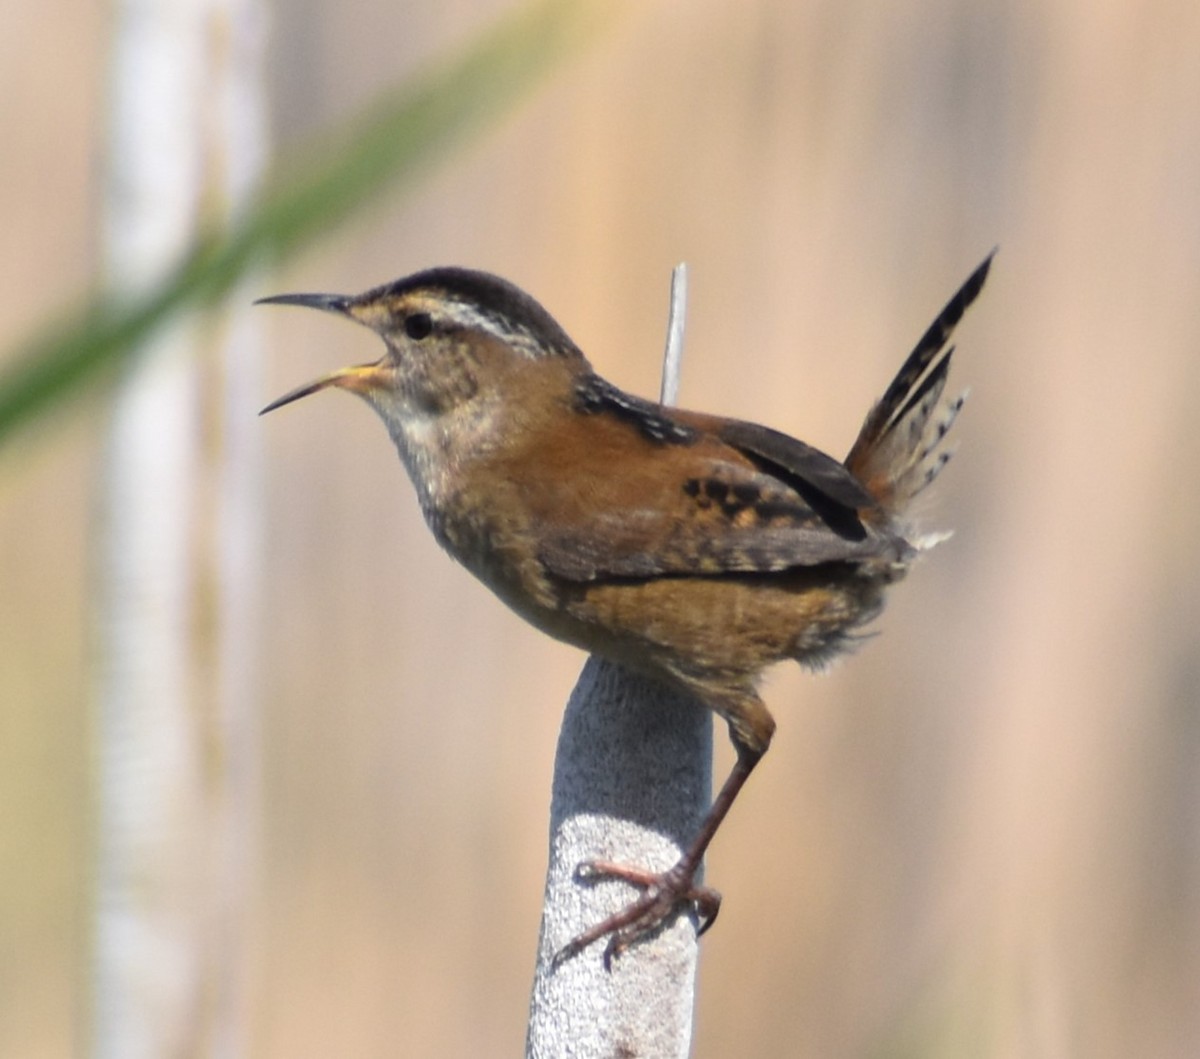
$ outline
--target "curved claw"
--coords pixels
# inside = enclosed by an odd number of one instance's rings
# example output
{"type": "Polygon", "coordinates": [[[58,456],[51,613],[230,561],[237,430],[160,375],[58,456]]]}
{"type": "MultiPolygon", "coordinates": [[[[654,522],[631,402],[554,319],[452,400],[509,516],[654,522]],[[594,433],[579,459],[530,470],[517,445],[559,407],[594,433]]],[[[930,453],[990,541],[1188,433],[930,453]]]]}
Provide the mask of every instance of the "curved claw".
{"type": "Polygon", "coordinates": [[[602,860],[583,861],[576,869],[576,878],[588,882],[606,878],[618,878],[642,888],[644,892],[629,905],[598,923],[575,938],[556,954],[553,962],[556,966],[577,955],[594,942],[605,937],[609,938],[604,954],[605,968],[611,969],[612,960],[637,942],[660,931],[673,916],[686,909],[695,909],[700,920],[697,936],[704,933],[716,919],[721,903],[721,893],[709,887],[695,885],[696,868],[681,861],[667,871],[659,873],[602,860]]]}
{"type": "Polygon", "coordinates": [[[709,930],[714,923],[719,913],[721,905],[721,893],[711,888],[701,887],[696,890],[696,896],[695,900],[700,922],[697,932],[697,937],[701,936],[709,930]]]}

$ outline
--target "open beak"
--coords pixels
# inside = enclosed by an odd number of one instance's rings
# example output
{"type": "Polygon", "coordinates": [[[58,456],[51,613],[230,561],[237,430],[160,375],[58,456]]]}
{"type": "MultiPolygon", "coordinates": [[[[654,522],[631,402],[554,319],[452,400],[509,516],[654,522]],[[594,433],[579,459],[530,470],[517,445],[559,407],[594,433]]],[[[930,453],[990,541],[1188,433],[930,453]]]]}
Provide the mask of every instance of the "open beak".
{"type": "Polygon", "coordinates": [[[390,377],[390,372],[383,360],[375,363],[343,368],[293,390],[272,402],[260,410],[259,415],[265,414],[289,403],[329,387],[340,388],[366,396],[386,385],[390,377]]]}
{"type": "MultiPolygon", "coordinates": [[[[375,363],[343,368],[290,391],[261,409],[260,416],[301,398],[330,387],[344,389],[365,396],[387,385],[390,380],[390,372],[385,358],[375,363]]],[[[353,318],[351,311],[352,298],[341,295],[319,294],[287,294],[258,299],[255,304],[295,305],[317,309],[353,318]]]]}

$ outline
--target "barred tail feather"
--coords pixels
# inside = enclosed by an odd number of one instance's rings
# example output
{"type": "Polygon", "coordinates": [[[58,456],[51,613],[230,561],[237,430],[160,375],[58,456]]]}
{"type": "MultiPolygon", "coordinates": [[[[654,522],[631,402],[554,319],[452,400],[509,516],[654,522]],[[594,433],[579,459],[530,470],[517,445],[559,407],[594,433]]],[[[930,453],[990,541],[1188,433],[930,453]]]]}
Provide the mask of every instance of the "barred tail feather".
{"type": "Polygon", "coordinates": [[[844,464],[884,509],[893,514],[901,514],[911,501],[936,478],[954,452],[944,441],[965,400],[966,393],[946,402],[943,397],[954,347],[946,345],[954,329],[982,289],[994,254],[994,250],[961,286],[916,345],[881,399],[872,407],[844,464]]]}

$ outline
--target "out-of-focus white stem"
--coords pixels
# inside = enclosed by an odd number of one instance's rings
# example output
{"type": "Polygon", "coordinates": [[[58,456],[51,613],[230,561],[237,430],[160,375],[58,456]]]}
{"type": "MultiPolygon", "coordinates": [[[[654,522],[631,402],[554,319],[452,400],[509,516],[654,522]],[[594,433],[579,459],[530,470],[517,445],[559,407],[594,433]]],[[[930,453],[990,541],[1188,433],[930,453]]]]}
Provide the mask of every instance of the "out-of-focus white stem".
{"type": "MultiPolygon", "coordinates": [[[[241,982],[239,931],[226,928],[232,909],[245,901],[255,753],[248,716],[256,576],[254,510],[248,495],[257,474],[256,441],[237,425],[252,424],[257,358],[245,324],[233,321],[225,331],[228,370],[208,375],[230,383],[224,392],[205,394],[198,359],[200,324],[188,318],[163,329],[117,389],[102,471],[101,530],[97,554],[96,664],[98,826],[90,1052],[99,1056],[240,1055],[237,1003],[230,996],[241,982]]],[[[189,247],[206,208],[210,219],[235,209],[257,178],[263,149],[258,0],[119,0],[114,15],[104,246],[105,280],[120,291],[148,287],[177,263],[189,247]]]]}
{"type": "MultiPolygon", "coordinates": [[[[201,828],[199,740],[191,695],[192,528],[195,522],[197,390],[193,327],[178,322],[160,334],[116,393],[103,472],[103,538],[99,554],[98,655],[97,677],[99,798],[94,940],[92,1053],[102,1059],[184,1054],[192,1045],[187,1021],[199,998],[200,903],[203,883],[196,847],[201,828]]],[[[201,141],[197,133],[204,54],[202,5],[198,2],[164,4],[124,0],[115,11],[104,249],[107,280],[123,290],[148,285],[182,255],[194,232],[200,191],[201,141]]]]}

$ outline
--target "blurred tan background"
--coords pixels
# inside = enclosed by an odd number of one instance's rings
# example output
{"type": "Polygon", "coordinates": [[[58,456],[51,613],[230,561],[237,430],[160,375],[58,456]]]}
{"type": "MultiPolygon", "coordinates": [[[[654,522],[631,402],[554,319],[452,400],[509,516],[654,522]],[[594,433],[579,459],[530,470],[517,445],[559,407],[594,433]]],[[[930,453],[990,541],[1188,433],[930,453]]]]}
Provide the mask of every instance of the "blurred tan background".
{"type": "MultiPolygon", "coordinates": [[[[279,275],[262,277],[262,292],[359,289],[432,264],[469,264],[509,276],[550,308],[608,377],[637,393],[656,393],[670,266],[687,259],[693,280],[682,404],[767,422],[840,455],[912,342],[983,254],[1001,245],[990,284],[961,331],[954,381],[973,390],[929,520],[957,531],[895,594],[872,642],[826,677],[780,670],[766,688],[780,734],[709,857],[709,877],[727,896],[719,925],[704,941],[694,1052],[698,1058],[791,1056],[1178,1057],[1200,1054],[1200,566],[1197,562],[1200,368],[1200,5],[1182,0],[1033,3],[668,0],[644,3],[493,135],[441,168],[401,207],[386,207],[279,275]]],[[[524,626],[436,550],[381,426],[358,403],[330,396],[265,419],[265,611],[261,634],[262,842],[251,929],[250,1054],[261,1056],[516,1055],[522,1046],[542,887],[551,765],[560,712],[583,658],[524,626]]],[[[86,1051],[92,822],[90,533],[105,407],[97,402],[0,450],[0,1056],[66,1056],[86,1051]]],[[[0,349],[13,343],[93,280],[97,238],[97,168],[103,147],[107,13],[94,3],[8,4],[0,41],[0,349]]],[[[350,114],[382,87],[505,7],[477,1],[440,4],[278,4],[269,59],[276,136],[284,146],[350,114]]],[[[325,370],[376,356],[370,336],[300,313],[273,312],[265,400],[325,370]]]]}

